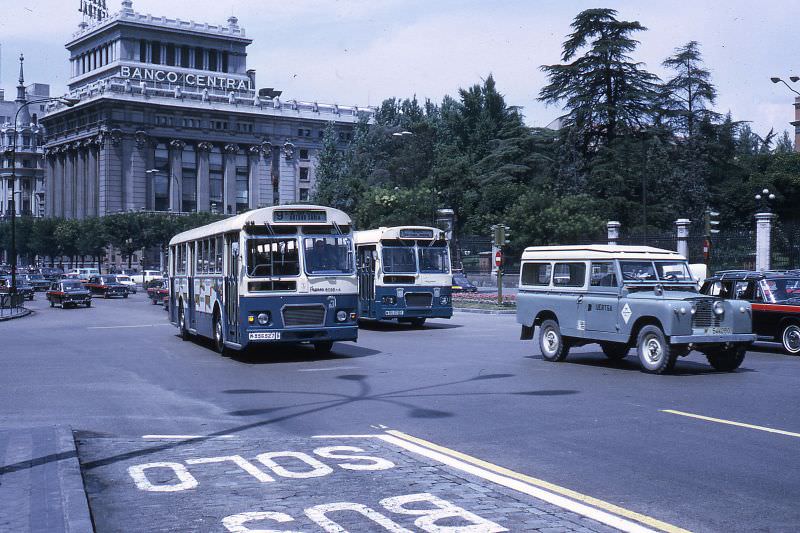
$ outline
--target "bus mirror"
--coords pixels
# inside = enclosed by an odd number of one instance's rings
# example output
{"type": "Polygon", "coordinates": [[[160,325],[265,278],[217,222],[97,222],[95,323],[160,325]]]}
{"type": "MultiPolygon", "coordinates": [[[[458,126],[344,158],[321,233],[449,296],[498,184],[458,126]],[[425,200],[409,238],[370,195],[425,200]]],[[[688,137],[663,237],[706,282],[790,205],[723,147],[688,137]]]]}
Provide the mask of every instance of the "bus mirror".
{"type": "Polygon", "coordinates": [[[238,257],[239,255],[239,243],[234,241],[231,245],[231,252],[234,257],[238,257]]]}

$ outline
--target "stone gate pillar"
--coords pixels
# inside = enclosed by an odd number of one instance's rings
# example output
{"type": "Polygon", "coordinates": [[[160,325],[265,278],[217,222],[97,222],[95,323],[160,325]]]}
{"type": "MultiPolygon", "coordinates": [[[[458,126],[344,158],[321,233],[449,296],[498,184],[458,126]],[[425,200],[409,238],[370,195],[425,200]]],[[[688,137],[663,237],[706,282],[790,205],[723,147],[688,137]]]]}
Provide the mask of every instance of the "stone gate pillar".
{"type": "Polygon", "coordinates": [[[607,239],[609,245],[617,245],[619,237],[619,232],[621,225],[621,223],[617,221],[609,221],[607,224],[607,239]]]}
{"type": "Polygon", "coordinates": [[[771,267],[771,231],[772,225],[775,215],[769,212],[763,212],[755,214],[756,224],[756,257],[755,266],[756,270],[761,271],[769,270],[771,267]]]}
{"type": "Polygon", "coordinates": [[[684,257],[688,259],[689,255],[688,241],[689,233],[689,227],[692,222],[688,219],[683,218],[675,221],[677,242],[677,252],[684,257]]]}

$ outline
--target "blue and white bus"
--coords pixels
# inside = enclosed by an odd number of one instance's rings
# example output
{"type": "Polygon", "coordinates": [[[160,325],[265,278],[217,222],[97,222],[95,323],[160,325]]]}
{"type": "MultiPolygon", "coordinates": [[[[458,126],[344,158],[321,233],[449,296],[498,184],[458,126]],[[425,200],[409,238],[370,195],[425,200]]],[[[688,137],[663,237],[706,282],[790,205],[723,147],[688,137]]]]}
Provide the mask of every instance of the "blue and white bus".
{"type": "Polygon", "coordinates": [[[357,341],[358,299],[351,218],[337,209],[311,205],[282,205],[258,209],[175,235],[169,245],[170,319],[185,340],[194,335],[211,338],[217,351],[242,350],[251,345],[286,343],[311,343],[320,354],[330,352],[334,341],[357,341]]]}
{"type": "Polygon", "coordinates": [[[453,313],[451,296],[452,278],[448,244],[444,231],[436,228],[420,226],[397,226],[355,232],[358,272],[360,317],[371,319],[395,319],[417,326],[423,325],[427,318],[451,318],[453,313]]]}

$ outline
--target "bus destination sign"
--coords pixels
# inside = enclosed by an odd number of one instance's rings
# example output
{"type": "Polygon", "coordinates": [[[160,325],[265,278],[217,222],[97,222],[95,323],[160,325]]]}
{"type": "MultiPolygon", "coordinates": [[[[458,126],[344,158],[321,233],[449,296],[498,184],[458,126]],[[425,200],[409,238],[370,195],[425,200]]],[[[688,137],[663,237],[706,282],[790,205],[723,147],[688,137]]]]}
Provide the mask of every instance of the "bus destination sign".
{"type": "Polygon", "coordinates": [[[435,236],[433,230],[425,229],[400,229],[400,238],[417,239],[431,239],[435,236]]]}
{"type": "Polygon", "coordinates": [[[273,223],[323,223],[327,222],[326,212],[318,210],[276,210],[273,214],[273,223]]]}

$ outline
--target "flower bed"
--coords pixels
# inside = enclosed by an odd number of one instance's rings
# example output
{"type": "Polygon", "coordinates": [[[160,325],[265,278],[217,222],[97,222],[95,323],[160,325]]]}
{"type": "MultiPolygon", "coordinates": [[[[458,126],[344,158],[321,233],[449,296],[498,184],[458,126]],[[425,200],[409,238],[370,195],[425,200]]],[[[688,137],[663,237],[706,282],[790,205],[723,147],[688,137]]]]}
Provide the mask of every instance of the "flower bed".
{"type": "Polygon", "coordinates": [[[516,305],[516,294],[504,294],[502,298],[502,303],[498,305],[498,298],[497,293],[452,293],[453,308],[470,308],[493,309],[515,309],[516,305]]]}

